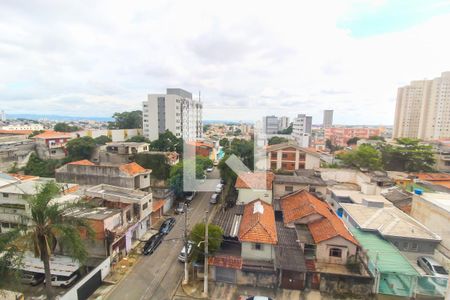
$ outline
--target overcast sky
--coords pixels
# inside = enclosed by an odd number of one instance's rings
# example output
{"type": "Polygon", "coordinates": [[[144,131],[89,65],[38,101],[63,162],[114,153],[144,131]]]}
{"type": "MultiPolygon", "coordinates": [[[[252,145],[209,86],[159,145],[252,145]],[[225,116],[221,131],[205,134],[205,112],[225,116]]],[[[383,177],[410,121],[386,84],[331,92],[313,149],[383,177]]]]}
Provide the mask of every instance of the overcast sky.
{"type": "Polygon", "coordinates": [[[299,113],[313,115],[313,123],[321,123],[323,109],[335,109],[335,123],[348,124],[393,124],[396,89],[414,79],[433,78],[450,69],[450,1],[413,0],[313,1],[220,1],[154,1],[51,1],[1,0],[0,5],[0,108],[12,113],[58,114],[72,116],[111,116],[113,112],[138,109],[148,93],[163,93],[166,87],[181,87],[197,95],[200,90],[204,104],[204,119],[239,120],[255,120],[266,114],[294,116],[299,113]]]}

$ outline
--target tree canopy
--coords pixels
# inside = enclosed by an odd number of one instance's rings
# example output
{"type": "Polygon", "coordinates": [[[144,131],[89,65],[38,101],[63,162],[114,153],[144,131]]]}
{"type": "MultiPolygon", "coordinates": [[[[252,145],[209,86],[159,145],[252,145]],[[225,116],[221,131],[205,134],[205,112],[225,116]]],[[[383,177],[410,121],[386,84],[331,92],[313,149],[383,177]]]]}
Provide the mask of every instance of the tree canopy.
{"type": "Polygon", "coordinates": [[[379,151],[373,147],[365,144],[360,146],[356,149],[348,152],[343,153],[338,155],[338,158],[341,159],[344,164],[349,167],[364,168],[370,170],[377,170],[382,169],[381,155],[379,151]]]}
{"type": "Polygon", "coordinates": [[[101,135],[101,136],[94,138],[95,143],[98,145],[105,145],[107,143],[112,142],[112,139],[105,135],[101,135]]]}
{"type": "Polygon", "coordinates": [[[170,165],[168,164],[166,156],[164,154],[144,153],[139,153],[135,155],[135,162],[147,169],[151,169],[152,171],[151,176],[156,178],[160,180],[166,180],[169,178],[170,170],[170,165]]]}
{"type": "Polygon", "coordinates": [[[283,137],[274,136],[272,137],[268,140],[268,144],[271,145],[280,144],[288,142],[288,139],[283,137]]]}
{"type": "MultiPolygon", "coordinates": [[[[184,178],[184,166],[183,161],[181,161],[175,165],[171,167],[170,171],[169,180],[169,184],[170,186],[178,197],[183,196],[184,192],[183,182],[184,178]]],[[[204,171],[208,166],[212,166],[212,162],[210,159],[200,156],[196,156],[195,174],[186,174],[193,180],[195,175],[195,179],[202,179],[204,176],[204,171]]]]}
{"type": "Polygon", "coordinates": [[[91,156],[93,152],[96,147],[96,143],[94,139],[93,138],[88,136],[84,136],[84,137],[73,139],[69,141],[66,145],[66,146],[68,153],[69,160],[73,161],[78,160],[86,159],[90,159],[91,156]]]}
{"type": "Polygon", "coordinates": [[[219,145],[223,147],[228,147],[229,145],[229,139],[227,138],[223,138],[219,140],[219,145]]]}
{"type": "Polygon", "coordinates": [[[118,112],[114,113],[112,117],[116,120],[112,122],[109,122],[108,128],[111,129],[131,129],[142,128],[142,111],[140,110],[135,110],[137,111],[123,112],[118,112]]]}
{"type": "Polygon", "coordinates": [[[126,142],[130,142],[145,143],[150,143],[150,141],[145,137],[141,135],[136,135],[138,136],[134,136],[126,140],[126,142]]]}
{"type": "Polygon", "coordinates": [[[183,148],[183,142],[182,138],[177,138],[171,131],[167,130],[164,133],[160,134],[157,140],[151,141],[150,148],[155,151],[165,151],[163,152],[171,151],[178,152],[176,153],[182,154],[183,148]]]}
{"type": "Polygon", "coordinates": [[[68,123],[62,122],[58,122],[60,123],[56,123],[54,127],[54,130],[60,132],[73,132],[83,130],[79,127],[77,126],[73,126],[66,124],[68,123]]]}
{"type": "Polygon", "coordinates": [[[43,160],[38,157],[35,153],[32,153],[26,165],[23,170],[26,175],[30,175],[42,177],[55,177],[55,169],[61,166],[62,162],[59,160],[50,159],[48,160],[43,160]]]}
{"type": "Polygon", "coordinates": [[[352,145],[356,145],[358,141],[359,140],[361,139],[357,137],[353,137],[351,138],[347,141],[347,145],[349,146],[352,145]]]}
{"type": "Polygon", "coordinates": [[[280,134],[292,134],[293,128],[293,124],[290,124],[287,128],[277,132],[280,134]]]}
{"type": "MultiPolygon", "coordinates": [[[[198,261],[203,259],[205,250],[204,248],[205,234],[206,225],[203,223],[197,223],[193,228],[190,234],[189,239],[194,242],[196,251],[195,256],[198,261]]],[[[213,254],[219,249],[223,239],[223,232],[222,228],[216,225],[212,224],[208,224],[208,250],[209,254],[213,254]]]]}

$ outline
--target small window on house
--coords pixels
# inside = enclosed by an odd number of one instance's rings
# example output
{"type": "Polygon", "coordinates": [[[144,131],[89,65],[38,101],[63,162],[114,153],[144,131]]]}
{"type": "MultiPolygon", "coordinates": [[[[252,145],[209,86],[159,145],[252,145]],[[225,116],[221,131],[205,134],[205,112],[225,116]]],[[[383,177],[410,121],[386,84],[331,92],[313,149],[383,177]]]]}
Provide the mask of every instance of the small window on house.
{"type": "Polygon", "coordinates": [[[316,192],[316,187],[309,187],[309,192],[313,192],[312,193],[316,192]]]}
{"type": "Polygon", "coordinates": [[[282,154],[282,158],[285,159],[288,157],[287,154],[282,154]]]}
{"type": "Polygon", "coordinates": [[[51,150],[51,154],[56,154],[56,150],[51,150]]]}
{"type": "Polygon", "coordinates": [[[8,198],[9,196],[9,194],[7,193],[3,193],[3,197],[5,198],[8,198]]]}
{"type": "Polygon", "coordinates": [[[293,190],[293,186],[285,186],[285,191],[288,192],[292,192],[293,190]]]}
{"type": "Polygon", "coordinates": [[[256,243],[252,244],[252,250],[256,250],[260,251],[263,250],[263,245],[259,243],[256,243]]]}
{"type": "Polygon", "coordinates": [[[418,243],[413,242],[411,246],[411,250],[414,251],[418,251],[418,243]]]}
{"type": "Polygon", "coordinates": [[[342,256],[342,249],[338,248],[330,248],[329,256],[332,257],[337,257],[341,258],[342,256]]]}
{"type": "Polygon", "coordinates": [[[142,210],[146,210],[148,207],[148,203],[145,203],[144,205],[143,203],[142,210]]]}
{"type": "Polygon", "coordinates": [[[146,179],[148,176],[149,175],[144,175],[144,179],[146,179]]]}
{"type": "Polygon", "coordinates": [[[409,242],[403,242],[402,245],[404,250],[408,250],[410,245],[409,246],[409,242]]]}

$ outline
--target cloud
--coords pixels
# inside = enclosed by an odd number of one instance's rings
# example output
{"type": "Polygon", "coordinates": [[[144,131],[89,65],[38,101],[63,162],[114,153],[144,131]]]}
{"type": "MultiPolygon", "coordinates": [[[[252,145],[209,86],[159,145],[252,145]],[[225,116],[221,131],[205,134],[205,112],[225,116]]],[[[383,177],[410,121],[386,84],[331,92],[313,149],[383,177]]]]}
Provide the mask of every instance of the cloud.
{"type": "Polygon", "coordinates": [[[293,116],[302,113],[313,115],[313,123],[321,123],[323,109],[335,109],[334,119],[340,123],[393,124],[396,89],[414,79],[438,77],[442,71],[450,70],[450,45],[445,44],[446,28],[450,28],[450,19],[441,1],[429,4],[441,9],[438,14],[434,8],[421,15],[420,22],[414,22],[414,11],[424,6],[414,1],[404,18],[402,26],[394,26],[389,1],[372,0],[320,1],[309,2],[288,1],[281,3],[262,1],[228,1],[224,2],[194,1],[97,1],[88,5],[82,1],[45,1],[6,0],[0,2],[0,106],[10,113],[46,113],[87,116],[110,116],[116,111],[139,109],[149,93],[163,93],[167,87],[181,87],[197,95],[201,91],[205,109],[203,116],[207,119],[227,119],[258,120],[266,113],[293,116]],[[370,29],[358,28],[359,32],[355,36],[355,27],[363,21],[367,14],[367,20],[379,19],[381,31],[374,32],[370,29]]]}

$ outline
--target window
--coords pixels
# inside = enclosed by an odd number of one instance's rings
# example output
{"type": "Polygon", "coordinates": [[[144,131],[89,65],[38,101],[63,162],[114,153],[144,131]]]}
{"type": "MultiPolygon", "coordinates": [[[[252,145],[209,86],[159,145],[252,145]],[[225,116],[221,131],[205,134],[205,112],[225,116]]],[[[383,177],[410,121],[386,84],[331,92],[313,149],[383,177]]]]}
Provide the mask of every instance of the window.
{"type": "Polygon", "coordinates": [[[310,185],[309,190],[309,192],[313,192],[312,193],[316,192],[316,187],[311,187],[310,185]]]}
{"type": "Polygon", "coordinates": [[[293,190],[293,186],[285,186],[285,191],[288,192],[292,192],[293,190]]]}
{"type": "Polygon", "coordinates": [[[56,150],[51,150],[51,154],[56,154],[56,150]]]}
{"type": "Polygon", "coordinates": [[[286,154],[282,154],[282,158],[285,159],[289,156],[286,154]]]}
{"type": "Polygon", "coordinates": [[[144,205],[143,203],[142,210],[146,210],[148,207],[148,203],[145,203],[144,205]]]}
{"type": "Polygon", "coordinates": [[[144,177],[145,180],[148,176],[149,175],[147,175],[142,176],[144,177]]]}
{"type": "Polygon", "coordinates": [[[409,242],[403,242],[402,245],[404,250],[408,250],[409,248],[409,242]]]}
{"type": "Polygon", "coordinates": [[[411,246],[411,250],[414,251],[418,251],[418,243],[413,242],[411,246]]]}
{"type": "Polygon", "coordinates": [[[329,256],[332,257],[336,257],[341,258],[342,256],[342,249],[338,248],[330,248],[329,256]]]}
{"type": "Polygon", "coordinates": [[[261,251],[263,250],[263,244],[258,243],[254,243],[253,245],[252,243],[252,250],[256,250],[261,251]]]}
{"type": "Polygon", "coordinates": [[[8,198],[9,196],[9,194],[7,193],[3,193],[3,197],[5,198],[8,198]]]}

